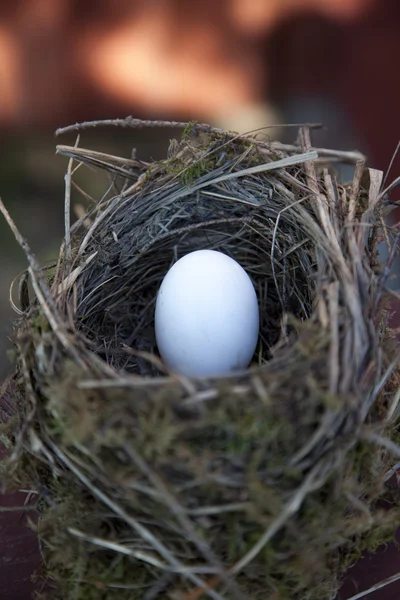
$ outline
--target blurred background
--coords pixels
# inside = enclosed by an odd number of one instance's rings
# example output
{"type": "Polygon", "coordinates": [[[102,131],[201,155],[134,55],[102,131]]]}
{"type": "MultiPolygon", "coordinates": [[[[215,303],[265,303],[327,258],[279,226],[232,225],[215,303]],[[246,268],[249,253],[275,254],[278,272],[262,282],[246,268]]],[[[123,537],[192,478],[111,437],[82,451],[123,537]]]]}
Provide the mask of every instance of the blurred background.
{"type": "MultiPolygon", "coordinates": [[[[386,170],[400,137],[400,120],[398,97],[400,90],[400,4],[399,0],[189,0],[15,0],[11,2],[0,1],[0,194],[22,231],[42,260],[51,261],[56,255],[62,232],[65,159],[55,155],[54,129],[77,121],[128,116],[180,120],[193,119],[244,132],[258,127],[285,123],[322,122],[325,127],[314,134],[315,145],[362,150],[374,167],[386,170]]],[[[81,145],[129,156],[134,145],[141,159],[162,157],[173,131],[101,130],[82,136],[81,145]]],[[[0,378],[7,370],[6,347],[11,325],[8,292],[10,280],[26,264],[3,220],[0,218],[0,378]]],[[[268,136],[292,140],[296,129],[267,129],[268,136]]],[[[74,136],[64,136],[57,143],[74,143],[74,136]]],[[[399,175],[400,158],[392,169],[392,176],[399,175]]],[[[92,173],[85,173],[92,182],[92,173]]]]}
{"type": "MultiPolygon", "coordinates": [[[[67,160],[55,154],[54,129],[77,121],[128,116],[157,119],[196,120],[243,132],[263,126],[274,126],[284,123],[322,122],[325,126],[314,134],[315,145],[345,149],[358,149],[368,155],[370,165],[386,171],[400,138],[399,94],[400,90],[400,0],[95,0],[0,0],[0,195],[20,228],[41,260],[48,263],[56,257],[63,232],[64,174],[67,160]]],[[[135,146],[138,158],[161,158],[174,132],[170,130],[127,130],[103,129],[83,134],[80,146],[128,156],[135,146]]],[[[27,264],[3,220],[0,216],[0,384],[10,367],[6,354],[12,329],[8,295],[11,279],[27,264]]],[[[10,543],[0,558],[0,598],[29,598],[29,566],[25,577],[20,569],[35,555],[35,547],[22,552],[10,543]],[[6,566],[14,565],[20,576],[14,576],[15,588],[10,589],[10,572],[6,566]]],[[[369,585],[396,570],[385,554],[376,573],[370,564],[363,579],[369,585]]],[[[284,141],[294,141],[295,130],[273,127],[267,133],[284,141]]],[[[356,571],[347,584],[343,599],[363,588],[356,571]]],[[[395,585],[369,596],[371,600],[400,597],[395,585]]],[[[389,181],[400,174],[400,157],[393,165],[389,181]]],[[[56,143],[74,143],[74,136],[65,136],[56,143]]],[[[399,554],[393,558],[400,572],[399,554]]],[[[94,185],[92,171],[85,174],[94,185]]],[[[398,201],[395,189],[391,201],[398,201]]],[[[395,280],[391,287],[400,288],[395,280]]]]}

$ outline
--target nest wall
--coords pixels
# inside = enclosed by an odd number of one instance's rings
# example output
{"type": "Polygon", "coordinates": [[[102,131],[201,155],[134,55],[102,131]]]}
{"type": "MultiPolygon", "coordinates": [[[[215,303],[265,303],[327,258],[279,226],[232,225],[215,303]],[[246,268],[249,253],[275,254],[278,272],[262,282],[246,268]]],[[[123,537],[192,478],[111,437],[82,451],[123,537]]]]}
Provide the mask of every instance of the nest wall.
{"type": "MultiPolygon", "coordinates": [[[[389,482],[396,461],[399,388],[398,353],[393,333],[389,329],[385,287],[390,264],[383,268],[377,260],[377,244],[384,235],[392,260],[398,238],[396,232],[381,226],[388,207],[382,184],[382,174],[357,161],[353,183],[344,186],[336,181],[333,159],[354,160],[349,153],[313,152],[308,127],[300,130],[300,147],[261,142],[190,123],[179,142],[172,143],[166,160],[151,164],[63,146],[58,151],[80,163],[105,169],[113,177],[111,191],[70,228],[69,219],[56,268],[47,272],[36,260],[2,204],[2,210],[27,254],[30,268],[20,281],[20,314],[14,336],[17,368],[9,383],[15,409],[3,428],[11,455],[2,465],[3,479],[38,490],[38,529],[48,580],[55,585],[51,598],[170,598],[176,600],[249,598],[334,599],[344,570],[367,548],[372,549],[393,534],[399,513],[396,486],[389,482]],[[155,297],[163,277],[174,262],[189,251],[206,248],[220,250],[236,259],[251,276],[258,296],[261,322],[259,343],[250,368],[222,378],[191,379],[169,372],[158,356],[153,331],[155,297]],[[35,294],[28,299],[28,278],[35,294]]],[[[66,214],[71,199],[66,193],[66,214]]]]}

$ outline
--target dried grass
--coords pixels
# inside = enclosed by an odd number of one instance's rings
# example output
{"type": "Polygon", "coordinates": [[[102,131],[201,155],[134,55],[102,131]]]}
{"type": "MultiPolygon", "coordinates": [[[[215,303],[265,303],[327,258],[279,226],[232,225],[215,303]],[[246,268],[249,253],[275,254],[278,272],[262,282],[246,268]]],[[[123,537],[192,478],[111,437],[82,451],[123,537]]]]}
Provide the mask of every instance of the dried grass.
{"type": "MultiPolygon", "coordinates": [[[[185,124],[181,142],[172,141],[166,160],[151,164],[69,146],[58,146],[58,152],[70,158],[66,179],[66,232],[55,271],[46,275],[1,202],[0,207],[30,263],[21,281],[19,315],[14,334],[17,368],[2,399],[11,398],[8,422],[3,427],[11,452],[2,465],[3,480],[38,491],[38,529],[49,579],[57,585],[51,597],[78,599],[168,598],[172,600],[286,598],[302,600],[334,599],[343,570],[366,548],[373,548],[393,533],[400,511],[396,503],[384,512],[378,500],[397,496],[389,476],[397,470],[400,386],[396,343],[387,325],[386,283],[400,234],[381,226],[388,208],[381,172],[366,167],[360,154],[313,150],[308,125],[300,128],[300,147],[261,142],[196,124],[185,124]],[[223,378],[189,379],[169,372],[157,356],[153,332],[154,300],[161,280],[172,263],[187,252],[200,248],[220,249],[240,262],[253,280],[259,299],[261,319],[260,341],[250,369],[223,378]],[[113,176],[109,192],[71,227],[69,217],[75,163],[103,169],[113,176]],[[337,183],[332,162],[356,161],[354,181],[348,187],[337,183]],[[376,250],[381,234],[391,246],[388,265],[379,267],[376,250]],[[36,297],[27,298],[27,275],[36,297]]],[[[104,123],[131,127],[150,124],[129,119],[104,123]]]]}

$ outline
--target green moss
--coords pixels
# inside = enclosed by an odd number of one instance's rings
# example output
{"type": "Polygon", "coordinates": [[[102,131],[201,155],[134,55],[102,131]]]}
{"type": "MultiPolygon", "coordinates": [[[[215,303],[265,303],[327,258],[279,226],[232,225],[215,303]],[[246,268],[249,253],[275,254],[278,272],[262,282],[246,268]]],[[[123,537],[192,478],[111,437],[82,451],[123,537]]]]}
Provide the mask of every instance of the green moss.
{"type": "Polygon", "coordinates": [[[182,140],[184,140],[187,138],[192,136],[193,132],[193,128],[196,126],[197,122],[198,121],[192,120],[191,121],[190,120],[184,129],[183,128],[182,136],[182,140]]]}
{"type": "Polygon", "coordinates": [[[6,353],[7,358],[11,364],[14,364],[18,356],[18,353],[16,349],[15,348],[11,348],[7,350],[6,353]]]}
{"type": "Polygon", "coordinates": [[[179,177],[180,181],[183,186],[187,187],[191,185],[204,174],[212,170],[213,166],[215,163],[215,157],[213,156],[209,158],[202,159],[200,154],[199,158],[195,155],[190,159],[184,158],[180,156],[176,156],[165,162],[166,172],[179,177]]]}
{"type": "Polygon", "coordinates": [[[207,167],[204,161],[198,161],[191,166],[184,169],[180,177],[181,181],[184,186],[189,186],[197,179],[202,175],[208,171],[207,167]]]}
{"type": "Polygon", "coordinates": [[[40,334],[44,332],[49,330],[50,328],[47,317],[46,316],[43,311],[39,308],[37,308],[35,315],[32,321],[32,325],[33,329],[35,332],[40,334]]]}
{"type": "Polygon", "coordinates": [[[53,415],[48,419],[48,426],[50,435],[56,437],[63,437],[67,430],[68,425],[62,417],[53,415]]]}

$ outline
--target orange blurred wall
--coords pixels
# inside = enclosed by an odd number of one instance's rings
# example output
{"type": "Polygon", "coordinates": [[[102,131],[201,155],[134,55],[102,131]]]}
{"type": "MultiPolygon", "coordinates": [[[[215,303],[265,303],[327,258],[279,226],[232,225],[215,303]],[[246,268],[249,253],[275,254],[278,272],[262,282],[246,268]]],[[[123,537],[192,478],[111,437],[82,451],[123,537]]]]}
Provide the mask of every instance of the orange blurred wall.
{"type": "MultiPolygon", "coordinates": [[[[91,108],[96,112],[95,97],[105,112],[107,105],[150,116],[192,117],[212,122],[221,122],[232,114],[246,113],[249,107],[264,106],[266,85],[268,81],[268,65],[260,45],[279,22],[286,18],[307,11],[323,14],[333,19],[352,20],[370,8],[374,0],[132,0],[105,0],[100,3],[88,0],[84,4],[70,0],[17,0],[12,4],[0,4],[0,72],[2,91],[0,98],[0,123],[40,124],[65,122],[81,114],[90,117],[91,108]]],[[[273,113],[266,108],[265,119],[274,119],[273,113]]]]}

